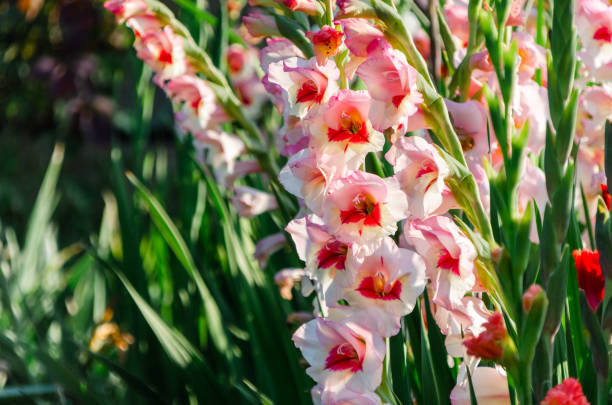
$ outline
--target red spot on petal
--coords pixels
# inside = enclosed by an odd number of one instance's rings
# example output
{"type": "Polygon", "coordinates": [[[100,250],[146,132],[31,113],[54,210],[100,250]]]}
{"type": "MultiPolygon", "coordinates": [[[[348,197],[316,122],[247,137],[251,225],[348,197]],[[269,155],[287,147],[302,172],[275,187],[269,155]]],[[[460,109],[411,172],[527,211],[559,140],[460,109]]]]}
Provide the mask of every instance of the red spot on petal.
{"type": "Polygon", "coordinates": [[[320,90],[314,81],[308,80],[302,84],[302,86],[298,89],[296,97],[296,101],[300,103],[307,102],[313,102],[320,103],[322,100],[323,96],[322,92],[320,95],[320,90]]]}
{"type": "Polygon", "coordinates": [[[334,240],[334,241],[325,243],[319,251],[317,255],[318,268],[325,269],[333,267],[339,270],[345,270],[345,265],[348,249],[347,245],[339,241],[334,240]]]}
{"type": "Polygon", "coordinates": [[[459,264],[459,258],[454,258],[447,249],[443,249],[438,259],[437,267],[443,269],[450,270],[454,274],[460,277],[459,264]]]}
{"type": "Polygon", "coordinates": [[[610,43],[611,41],[612,43],[612,32],[609,27],[605,26],[602,26],[596,30],[593,36],[593,39],[610,43]]]}
{"type": "Polygon", "coordinates": [[[163,49],[162,49],[159,54],[158,58],[160,62],[171,64],[173,59],[172,58],[172,54],[169,52],[163,49]]]}
{"type": "Polygon", "coordinates": [[[370,195],[365,194],[361,194],[356,196],[353,202],[353,206],[349,209],[340,211],[340,219],[343,224],[348,223],[356,223],[362,221],[365,226],[382,226],[381,221],[381,211],[380,204],[373,199],[370,195]]]}
{"type": "Polygon", "coordinates": [[[399,107],[404,99],[405,99],[406,95],[397,95],[392,97],[392,103],[396,108],[400,108],[399,107]]]}
{"type": "Polygon", "coordinates": [[[365,297],[372,299],[378,299],[387,301],[394,300],[400,300],[401,290],[402,292],[402,282],[396,281],[389,285],[385,285],[386,281],[384,276],[381,272],[373,276],[364,278],[356,290],[360,292],[365,297]]]}
{"type": "Polygon", "coordinates": [[[325,368],[334,371],[349,370],[354,373],[362,370],[362,366],[363,360],[359,358],[358,354],[354,347],[348,343],[342,343],[342,344],[334,346],[330,351],[325,363],[325,368]]]}

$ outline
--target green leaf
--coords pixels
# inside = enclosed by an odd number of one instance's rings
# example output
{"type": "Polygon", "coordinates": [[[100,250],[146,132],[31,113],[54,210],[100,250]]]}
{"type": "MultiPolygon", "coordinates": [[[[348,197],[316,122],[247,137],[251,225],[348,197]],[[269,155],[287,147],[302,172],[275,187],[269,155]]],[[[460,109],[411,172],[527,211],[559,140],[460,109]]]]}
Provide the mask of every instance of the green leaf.
{"type": "Polygon", "coordinates": [[[212,340],[219,352],[225,355],[228,359],[232,357],[226,332],[220,310],[216,302],[213,298],[198,270],[186,244],[180,233],[162,206],[132,173],[127,173],[127,177],[136,187],[146,204],[153,221],[169,246],[185,269],[195,282],[198,291],[202,299],[212,340]]]}

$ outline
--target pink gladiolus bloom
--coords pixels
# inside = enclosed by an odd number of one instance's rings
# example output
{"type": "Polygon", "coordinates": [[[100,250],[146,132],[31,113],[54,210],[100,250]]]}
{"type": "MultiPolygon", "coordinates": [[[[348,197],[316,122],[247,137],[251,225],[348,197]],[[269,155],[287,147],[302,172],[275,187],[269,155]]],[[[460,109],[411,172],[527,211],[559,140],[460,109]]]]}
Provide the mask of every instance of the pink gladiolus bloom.
{"type": "Polygon", "coordinates": [[[269,65],[268,81],[279,86],[283,91],[285,95],[284,99],[287,104],[285,113],[303,118],[311,107],[328,101],[331,96],[338,90],[337,81],[339,77],[339,70],[333,61],[328,61],[325,65],[321,66],[317,65],[315,59],[307,60],[295,57],[291,57],[269,65]]]}
{"type": "Polygon", "coordinates": [[[142,0],[112,0],[104,2],[104,8],[114,14],[116,18],[118,25],[124,22],[128,19],[135,16],[140,16],[146,14],[150,14],[150,11],[146,3],[142,0]]]}
{"type": "Polygon", "coordinates": [[[134,46],[137,51],[137,56],[145,62],[158,74],[157,79],[159,83],[169,79],[175,78],[183,74],[186,70],[185,54],[183,48],[183,38],[175,34],[171,27],[167,26],[160,30],[150,31],[143,34],[143,36],[135,41],[134,46]]]}
{"type": "Polygon", "coordinates": [[[579,382],[575,379],[571,378],[567,378],[560,384],[550,389],[544,399],[539,405],[590,405],[586,398],[579,382]]]}
{"type": "Polygon", "coordinates": [[[226,175],[233,173],[236,160],[245,150],[243,142],[237,136],[218,131],[208,130],[198,132],[194,136],[194,145],[197,151],[201,153],[207,150],[206,160],[215,170],[215,174],[220,179],[224,179],[226,175]]]}
{"type": "Polygon", "coordinates": [[[585,88],[581,95],[578,112],[577,134],[581,149],[587,145],[599,148],[603,148],[604,132],[604,127],[606,120],[612,119],[612,86],[605,84],[602,86],[590,86],[585,88]]]}
{"type": "Polygon", "coordinates": [[[260,50],[260,59],[262,70],[267,74],[269,71],[270,64],[276,62],[284,60],[293,57],[305,58],[300,49],[295,46],[292,42],[284,38],[267,38],[266,41],[267,46],[260,50]]]}
{"type": "MultiPolygon", "coordinates": [[[[508,386],[507,377],[503,369],[495,367],[478,367],[473,370],[471,377],[475,396],[479,404],[488,405],[510,405],[510,396],[508,386]]],[[[471,405],[471,400],[469,382],[466,378],[455,386],[451,392],[450,399],[452,405],[471,405]]]]}
{"type": "Polygon", "coordinates": [[[414,246],[417,252],[425,259],[428,269],[428,276],[432,282],[434,293],[432,299],[434,303],[449,308],[454,308],[459,304],[462,297],[475,286],[476,281],[474,260],[476,259],[476,251],[472,243],[450,218],[442,216],[434,216],[423,220],[416,219],[407,221],[404,226],[404,234],[408,244],[414,246]]]}
{"type": "Polygon", "coordinates": [[[256,74],[254,67],[259,59],[257,48],[246,48],[239,44],[231,44],[228,48],[226,56],[228,69],[228,72],[233,82],[238,80],[242,81],[250,78],[256,74]]]}
{"type": "MultiPolygon", "coordinates": [[[[461,143],[466,158],[471,159],[480,165],[482,161],[482,157],[489,153],[489,137],[487,133],[487,114],[483,106],[479,102],[472,100],[462,103],[453,102],[449,100],[445,100],[453,125],[461,143]]],[[[493,148],[494,139],[491,139],[491,148],[493,148]]]]}
{"type": "Polygon", "coordinates": [[[340,90],[322,109],[317,116],[313,118],[313,123],[310,129],[313,136],[311,140],[311,146],[323,154],[345,153],[346,157],[345,162],[349,168],[357,168],[362,162],[367,153],[381,150],[384,144],[384,136],[379,132],[374,130],[368,118],[370,113],[371,99],[367,91],[340,90]]]}
{"type": "Polygon", "coordinates": [[[539,86],[536,82],[528,81],[518,85],[515,91],[515,96],[512,104],[514,115],[513,115],[515,127],[520,130],[527,121],[529,122],[528,150],[536,154],[542,150],[545,144],[547,123],[549,119],[548,98],[546,88],[539,86]]]}
{"type": "MultiPolygon", "coordinates": [[[[529,160],[525,164],[518,188],[518,196],[519,212],[523,213],[530,201],[535,201],[535,208],[538,209],[540,216],[543,217],[545,208],[548,201],[548,195],[546,189],[546,177],[544,171],[535,165],[529,160]]],[[[535,213],[532,213],[532,222],[530,234],[530,240],[535,243],[539,243],[535,217],[535,213]]]]}
{"type": "Polygon", "coordinates": [[[576,22],[576,27],[582,43],[582,49],[578,54],[587,67],[595,77],[601,80],[608,80],[612,75],[609,71],[612,60],[612,6],[607,2],[600,0],[582,0],[577,3],[576,22]]]}
{"type": "Polygon", "coordinates": [[[372,392],[381,383],[382,369],[382,361],[385,355],[386,347],[383,338],[364,327],[365,322],[358,323],[351,319],[336,321],[318,318],[301,326],[293,335],[293,340],[310,366],[306,371],[309,376],[323,387],[323,391],[340,392],[347,390],[357,393],[372,392]]]}
{"type": "Polygon", "coordinates": [[[303,269],[295,268],[288,268],[280,271],[275,275],[274,280],[279,288],[281,297],[287,300],[292,300],[292,289],[295,283],[300,281],[308,274],[303,269]]]}
{"type": "Polygon", "coordinates": [[[216,97],[205,81],[194,75],[189,75],[185,74],[172,79],[166,84],[165,89],[170,99],[176,103],[182,104],[182,110],[185,114],[186,119],[182,123],[192,134],[208,127],[210,118],[216,107],[216,97]]]}
{"type": "Polygon", "coordinates": [[[535,42],[534,38],[529,34],[523,31],[517,31],[512,34],[512,39],[517,41],[518,49],[518,53],[520,57],[519,74],[519,81],[526,81],[533,78],[537,69],[540,69],[543,77],[545,77],[547,65],[546,56],[546,50],[535,42]]]}
{"type": "Polygon", "coordinates": [[[275,234],[270,235],[259,240],[256,245],[255,248],[254,256],[258,261],[260,268],[264,268],[267,264],[269,257],[276,252],[282,248],[286,243],[286,236],[280,232],[275,234]]]}
{"type": "Polygon", "coordinates": [[[394,166],[396,177],[402,189],[408,197],[409,211],[411,215],[420,218],[443,214],[451,208],[456,206],[450,190],[445,183],[445,179],[449,174],[449,168],[435,147],[424,139],[417,136],[400,137],[386,155],[387,160],[394,166]]]}
{"type": "Polygon", "coordinates": [[[409,117],[418,111],[417,105],[423,101],[422,95],[418,92],[416,84],[417,73],[415,69],[408,64],[403,53],[386,45],[382,50],[370,54],[367,58],[358,68],[356,72],[366,85],[370,94],[373,99],[370,116],[374,127],[378,130],[382,131],[392,126],[399,125],[406,128],[409,117]]]}
{"type": "Polygon", "coordinates": [[[242,21],[248,32],[255,39],[261,40],[265,37],[272,36],[280,36],[280,31],[279,31],[273,16],[264,13],[258,9],[253,9],[249,14],[243,17],[242,21]]]}
{"type": "Polygon", "coordinates": [[[444,14],[449,27],[452,33],[460,42],[463,47],[466,47],[469,39],[468,5],[467,1],[463,0],[453,0],[445,3],[444,8],[444,14]]]}
{"type": "Polygon", "coordinates": [[[257,160],[246,160],[244,161],[238,161],[234,163],[233,170],[229,171],[226,175],[223,182],[227,187],[231,187],[235,181],[243,177],[248,174],[261,172],[261,168],[257,160]]]}
{"type": "Polygon", "coordinates": [[[322,9],[316,0],[273,0],[282,4],[288,8],[292,11],[301,11],[309,15],[314,16],[322,13],[322,9]]]}
{"type": "Polygon", "coordinates": [[[523,10],[523,5],[526,0],[513,0],[510,6],[510,12],[508,18],[506,22],[506,26],[523,26],[526,20],[526,16],[523,10]]]}
{"type": "Polygon", "coordinates": [[[293,155],[308,147],[310,140],[310,138],[306,128],[307,124],[307,120],[302,120],[295,116],[287,115],[285,118],[285,125],[279,132],[276,137],[275,142],[277,148],[280,154],[288,157],[293,155]]]}
{"type": "Polygon", "coordinates": [[[406,249],[398,248],[394,241],[389,237],[385,237],[379,247],[363,259],[361,263],[350,270],[355,274],[353,283],[345,292],[344,297],[353,307],[358,308],[378,307],[382,310],[381,314],[384,319],[379,324],[381,328],[377,332],[384,336],[392,336],[400,329],[400,318],[413,310],[417,298],[423,291],[426,283],[425,274],[425,264],[423,260],[418,254],[406,249]]]}
{"type": "Polygon", "coordinates": [[[232,198],[232,203],[240,215],[246,218],[251,218],[268,211],[278,208],[276,200],[273,195],[250,187],[236,187],[234,196],[232,198]]]}
{"type": "Polygon", "coordinates": [[[361,18],[351,18],[338,21],[343,26],[345,38],[345,44],[352,54],[358,57],[364,58],[368,56],[372,51],[376,50],[381,42],[386,42],[384,35],[381,30],[374,25],[361,18]]]}
{"type": "Polygon", "coordinates": [[[327,191],[329,184],[344,174],[343,161],[344,155],[340,154],[334,155],[325,155],[317,156],[312,150],[304,149],[299,152],[291,156],[285,167],[281,171],[279,175],[279,180],[286,190],[298,197],[303,198],[306,206],[318,215],[322,215],[322,207],[327,191]]]}
{"type": "Polygon", "coordinates": [[[337,239],[347,243],[355,242],[365,244],[370,244],[385,236],[393,234],[398,230],[396,223],[407,216],[407,203],[405,194],[401,191],[396,180],[392,178],[383,179],[371,173],[356,171],[348,176],[337,180],[330,186],[329,196],[324,205],[325,221],[328,225],[330,233],[335,235],[337,239]]]}
{"type": "Polygon", "coordinates": [[[338,53],[343,41],[343,33],[325,24],[319,31],[313,32],[307,32],[306,36],[312,41],[317,62],[320,65],[324,65],[330,57],[334,56],[338,53]]]}
{"type": "Polygon", "coordinates": [[[338,392],[326,391],[320,385],[316,385],[311,391],[312,399],[314,405],[383,405],[378,395],[373,392],[358,393],[344,389],[338,392]]]}

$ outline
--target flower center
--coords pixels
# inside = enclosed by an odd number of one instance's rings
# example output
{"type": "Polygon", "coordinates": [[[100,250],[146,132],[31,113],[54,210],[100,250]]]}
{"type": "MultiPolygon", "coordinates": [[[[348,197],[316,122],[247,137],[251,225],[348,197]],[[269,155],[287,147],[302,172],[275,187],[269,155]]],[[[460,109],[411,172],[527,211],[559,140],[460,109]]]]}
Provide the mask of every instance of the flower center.
{"type": "Polygon", "coordinates": [[[345,263],[348,250],[348,246],[340,241],[335,240],[325,243],[317,255],[318,267],[321,269],[326,269],[332,267],[334,267],[339,270],[345,270],[345,263]]]}
{"type": "Polygon", "coordinates": [[[306,80],[302,85],[297,92],[296,99],[297,103],[310,102],[315,102],[320,103],[322,100],[323,94],[319,94],[319,88],[313,80],[306,80]]]}
{"type": "Polygon", "coordinates": [[[437,267],[442,269],[449,270],[455,275],[460,276],[459,265],[459,258],[454,258],[447,249],[443,249],[438,259],[437,267]]]}
{"type": "Polygon", "coordinates": [[[373,225],[381,226],[381,219],[380,204],[370,195],[366,193],[360,193],[353,200],[353,206],[347,210],[342,210],[340,213],[340,218],[342,223],[355,223],[363,220],[365,226],[375,226],[373,225]]]}
{"type": "Polygon", "coordinates": [[[362,118],[358,111],[353,111],[351,112],[344,112],[342,113],[338,129],[330,128],[328,130],[328,138],[330,142],[343,142],[348,141],[347,148],[349,143],[368,143],[369,139],[368,134],[368,129],[366,123],[362,118]]]}
{"type": "Polygon", "coordinates": [[[472,150],[475,144],[475,141],[472,135],[463,129],[459,128],[455,128],[457,134],[462,147],[462,150],[465,152],[472,150]]]}
{"type": "Polygon", "coordinates": [[[387,276],[382,270],[378,270],[374,276],[367,277],[363,279],[357,289],[364,297],[388,301],[389,300],[400,300],[400,297],[402,286],[398,280],[392,283],[387,283],[387,276]]]}
{"type": "Polygon", "coordinates": [[[347,342],[335,346],[331,349],[327,358],[326,359],[325,368],[334,371],[349,370],[354,373],[358,371],[362,370],[362,360],[360,360],[357,352],[354,347],[347,342]]]}

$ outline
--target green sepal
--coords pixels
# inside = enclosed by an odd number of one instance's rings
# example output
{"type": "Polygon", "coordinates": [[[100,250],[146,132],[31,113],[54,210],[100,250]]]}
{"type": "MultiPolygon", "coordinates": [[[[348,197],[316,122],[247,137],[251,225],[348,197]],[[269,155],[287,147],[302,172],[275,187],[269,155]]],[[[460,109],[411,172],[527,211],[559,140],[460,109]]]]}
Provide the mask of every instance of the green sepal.
{"type": "Polygon", "coordinates": [[[609,372],[609,366],[608,345],[603,331],[596,314],[592,311],[591,307],[587,304],[585,293],[581,289],[580,294],[580,306],[583,323],[585,330],[584,334],[590,348],[594,367],[597,375],[602,376],[607,379],[609,372]]]}
{"type": "Polygon", "coordinates": [[[551,197],[552,211],[553,220],[557,237],[557,242],[561,243],[565,237],[568,227],[573,202],[572,198],[573,194],[574,168],[573,163],[569,163],[566,172],[551,197]]]}
{"type": "Polygon", "coordinates": [[[555,152],[555,140],[551,128],[547,124],[546,137],[546,142],[544,154],[544,169],[546,180],[547,195],[552,196],[560,181],[562,174],[562,168],[557,158],[557,154],[555,152]]]}
{"type": "Polygon", "coordinates": [[[540,338],[544,323],[548,306],[548,300],[544,291],[542,290],[532,299],[531,307],[526,315],[518,342],[519,346],[519,354],[520,362],[524,364],[528,364],[532,362],[537,344],[540,338]]]}
{"type": "Polygon", "coordinates": [[[568,245],[564,246],[561,260],[556,269],[552,272],[546,285],[546,291],[548,298],[549,306],[544,327],[545,332],[549,337],[554,338],[558,330],[565,307],[567,295],[567,290],[568,276],[570,264],[571,251],[568,245]]]}
{"type": "Polygon", "coordinates": [[[523,274],[529,262],[530,256],[531,241],[529,237],[531,231],[532,215],[535,205],[532,199],[528,204],[522,216],[517,220],[515,238],[512,255],[513,259],[512,265],[515,278],[518,280],[523,274]]]}
{"type": "Polygon", "coordinates": [[[575,90],[571,94],[570,98],[562,114],[556,134],[556,148],[558,161],[563,164],[568,160],[573,143],[576,124],[579,91],[575,90]]]}
{"type": "Polygon", "coordinates": [[[610,226],[610,214],[605,204],[601,198],[599,197],[596,217],[595,238],[597,249],[599,252],[599,258],[602,271],[604,275],[608,280],[612,280],[612,232],[610,226]]]}
{"type": "Polygon", "coordinates": [[[543,285],[547,285],[548,279],[553,270],[555,270],[560,260],[557,244],[557,238],[552,216],[552,207],[547,203],[544,214],[542,229],[542,233],[540,237],[541,263],[540,273],[543,285]]]}

